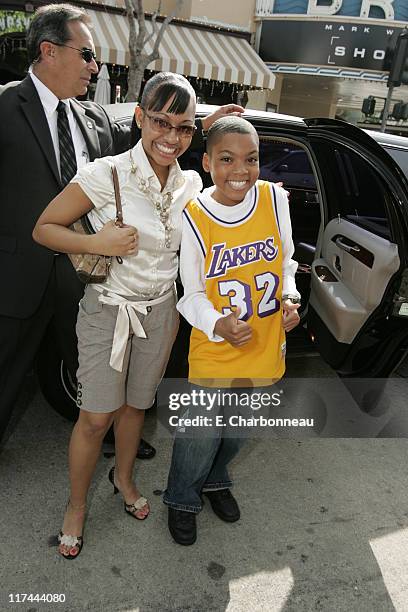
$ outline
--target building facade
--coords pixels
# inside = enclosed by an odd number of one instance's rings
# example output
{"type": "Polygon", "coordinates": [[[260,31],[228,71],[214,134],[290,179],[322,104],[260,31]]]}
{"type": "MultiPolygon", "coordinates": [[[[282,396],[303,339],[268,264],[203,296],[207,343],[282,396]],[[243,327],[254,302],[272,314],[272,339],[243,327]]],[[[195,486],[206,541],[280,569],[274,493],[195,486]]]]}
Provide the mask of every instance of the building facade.
{"type": "MultiPolygon", "coordinates": [[[[149,65],[144,78],[160,70],[172,70],[183,74],[190,79],[197,92],[199,101],[216,104],[236,101],[261,110],[271,110],[307,117],[313,116],[340,117],[359,124],[365,119],[361,111],[364,97],[375,96],[375,114],[370,120],[378,123],[387,93],[388,57],[400,32],[408,25],[408,0],[225,0],[184,0],[181,11],[168,27],[160,47],[160,58],[149,65]]],[[[129,57],[127,23],[124,0],[73,0],[73,4],[84,6],[93,21],[97,57],[108,66],[112,87],[112,101],[125,98],[129,57]]],[[[21,78],[27,68],[24,52],[24,32],[35,7],[49,3],[45,0],[13,0],[3,3],[0,12],[0,83],[21,78]]],[[[157,9],[159,0],[144,0],[148,32],[152,30],[151,16],[157,9]]],[[[158,23],[175,10],[176,0],[162,0],[158,23]]],[[[393,103],[408,102],[408,87],[394,89],[393,103]]]]}
{"type": "MultiPolygon", "coordinates": [[[[185,0],[181,12],[167,27],[159,49],[160,58],[150,63],[144,78],[149,78],[154,72],[168,70],[184,74],[192,83],[201,102],[218,104],[233,101],[242,101],[253,92],[273,90],[275,81],[274,75],[259,57],[253,46],[255,26],[254,19],[255,2],[241,3],[185,0]]],[[[127,72],[130,59],[128,47],[129,30],[124,0],[75,0],[71,3],[84,7],[93,22],[93,34],[98,60],[108,66],[112,87],[112,100],[123,100],[126,94],[127,72]]],[[[30,4],[17,0],[3,6],[0,15],[0,83],[22,78],[27,68],[24,52],[25,46],[25,31],[36,7],[48,3],[42,0],[33,0],[30,4]]],[[[157,8],[158,0],[145,0],[146,22],[148,34],[153,30],[151,15],[157,8]]],[[[175,2],[171,0],[161,2],[161,15],[156,19],[159,27],[165,16],[174,10],[175,2]]],[[[152,49],[152,42],[148,41],[145,51],[149,53],[152,49]]]]}
{"type": "MultiPolygon", "coordinates": [[[[255,9],[256,31],[256,48],[268,67],[274,72],[280,82],[281,92],[279,103],[280,112],[305,116],[342,117],[357,124],[363,118],[361,111],[363,99],[371,95],[375,97],[376,103],[375,119],[379,120],[387,94],[388,58],[399,34],[408,24],[408,2],[404,0],[296,0],[257,0],[255,9]]],[[[401,101],[408,102],[408,88],[400,87],[394,91],[394,103],[401,101]]]]}

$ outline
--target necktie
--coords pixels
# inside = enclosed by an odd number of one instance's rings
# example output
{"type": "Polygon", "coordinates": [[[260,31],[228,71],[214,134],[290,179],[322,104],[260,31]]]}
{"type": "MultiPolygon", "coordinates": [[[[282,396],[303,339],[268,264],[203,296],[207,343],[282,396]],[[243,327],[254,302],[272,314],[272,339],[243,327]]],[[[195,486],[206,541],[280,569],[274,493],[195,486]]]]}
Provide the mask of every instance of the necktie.
{"type": "Polygon", "coordinates": [[[64,187],[73,177],[76,173],[77,169],[75,151],[66,111],[66,105],[61,101],[59,101],[57,109],[58,115],[57,125],[59,142],[60,158],[60,163],[61,181],[64,187]]]}

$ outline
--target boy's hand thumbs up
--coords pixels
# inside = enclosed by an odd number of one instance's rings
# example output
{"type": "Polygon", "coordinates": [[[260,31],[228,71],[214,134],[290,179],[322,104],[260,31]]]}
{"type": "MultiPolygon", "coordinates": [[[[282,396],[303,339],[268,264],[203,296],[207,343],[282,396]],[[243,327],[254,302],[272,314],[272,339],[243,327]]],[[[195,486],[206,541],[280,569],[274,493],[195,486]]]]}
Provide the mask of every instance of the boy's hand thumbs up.
{"type": "Polygon", "coordinates": [[[227,316],[232,316],[235,320],[238,325],[239,318],[241,314],[241,309],[238,305],[235,310],[233,310],[231,314],[227,316]]]}
{"type": "Polygon", "coordinates": [[[214,333],[220,336],[230,343],[232,346],[237,347],[247,344],[251,340],[252,334],[252,328],[245,322],[240,320],[239,318],[241,314],[241,310],[238,306],[235,310],[228,315],[219,319],[214,328],[214,333]]]}

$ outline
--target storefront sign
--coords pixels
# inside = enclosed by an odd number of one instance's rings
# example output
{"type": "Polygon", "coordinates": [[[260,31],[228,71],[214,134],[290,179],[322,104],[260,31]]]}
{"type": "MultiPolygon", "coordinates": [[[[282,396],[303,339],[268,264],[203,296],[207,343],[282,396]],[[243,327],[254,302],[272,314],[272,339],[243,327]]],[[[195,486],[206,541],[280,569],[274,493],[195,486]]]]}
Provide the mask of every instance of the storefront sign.
{"type": "Polygon", "coordinates": [[[21,32],[25,32],[29,26],[32,16],[20,11],[5,11],[1,10],[0,13],[0,36],[6,33],[21,32]]]}
{"type": "Polygon", "coordinates": [[[361,24],[329,21],[313,21],[277,20],[264,20],[262,25],[259,54],[263,61],[271,63],[284,62],[290,64],[337,66],[379,71],[388,69],[384,64],[387,49],[393,48],[401,28],[372,25],[368,23],[361,24]]]}
{"type": "Polygon", "coordinates": [[[257,15],[264,16],[280,14],[294,14],[326,17],[335,16],[351,16],[360,17],[365,19],[370,18],[403,21],[408,21],[408,4],[407,0],[299,0],[295,2],[292,0],[257,0],[257,15]]]}

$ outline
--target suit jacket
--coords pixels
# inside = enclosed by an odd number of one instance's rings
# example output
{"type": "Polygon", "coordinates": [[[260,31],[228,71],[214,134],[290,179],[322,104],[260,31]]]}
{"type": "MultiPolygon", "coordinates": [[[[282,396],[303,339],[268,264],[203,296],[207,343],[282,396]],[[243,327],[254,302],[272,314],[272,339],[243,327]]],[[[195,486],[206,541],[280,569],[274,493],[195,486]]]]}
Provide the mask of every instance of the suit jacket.
{"type": "MultiPolygon", "coordinates": [[[[35,312],[46,289],[50,276],[54,255],[50,250],[35,243],[32,238],[33,227],[45,207],[62,189],[53,145],[46,117],[39,96],[29,75],[24,80],[0,90],[0,287],[0,315],[21,318],[29,317],[35,312]]],[[[91,161],[99,157],[120,153],[129,148],[129,128],[111,122],[103,108],[92,102],[81,102],[71,99],[71,107],[87,145],[91,161]]]]}

